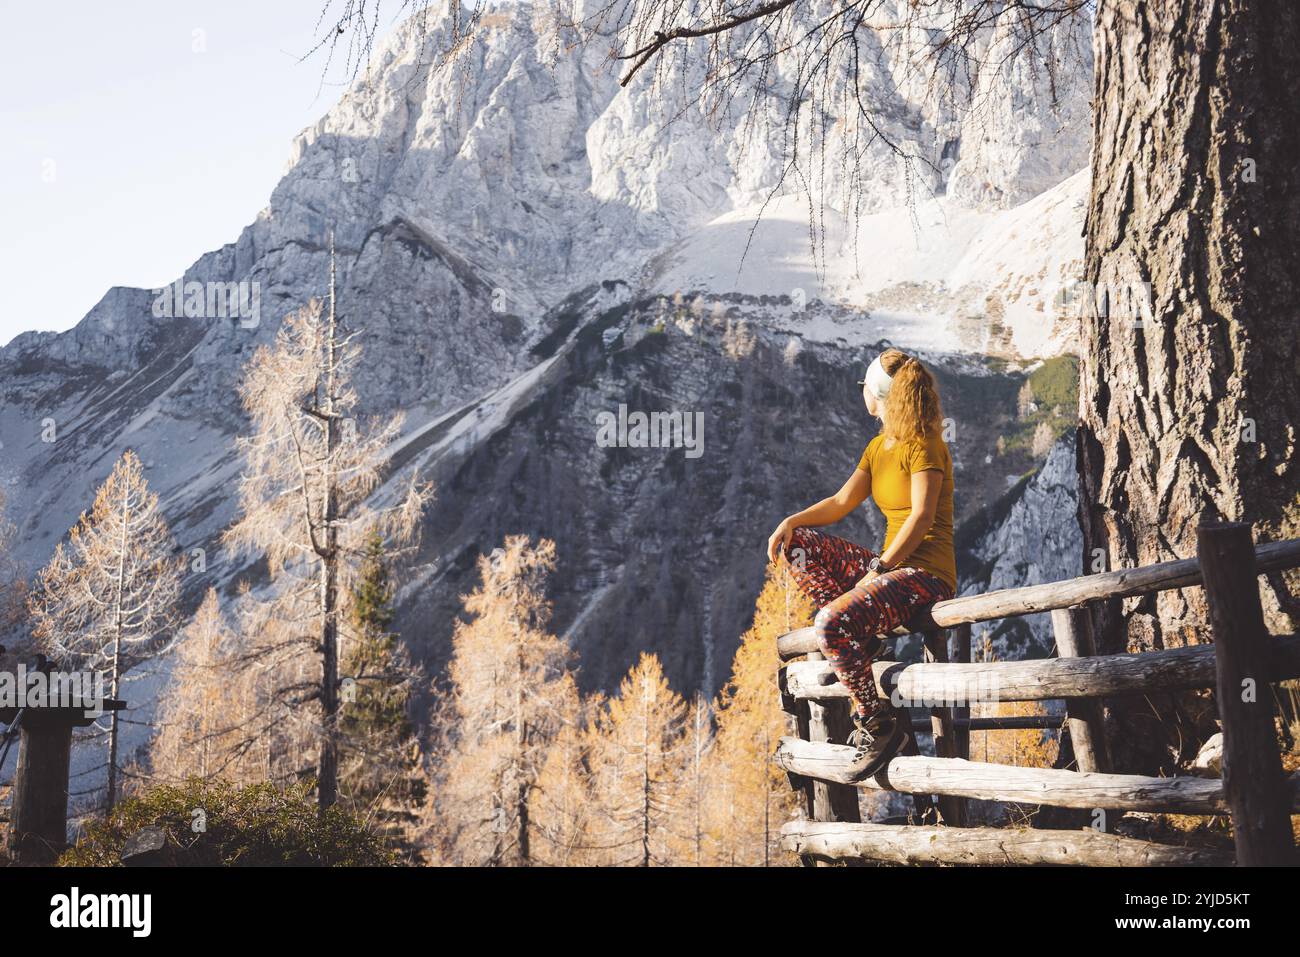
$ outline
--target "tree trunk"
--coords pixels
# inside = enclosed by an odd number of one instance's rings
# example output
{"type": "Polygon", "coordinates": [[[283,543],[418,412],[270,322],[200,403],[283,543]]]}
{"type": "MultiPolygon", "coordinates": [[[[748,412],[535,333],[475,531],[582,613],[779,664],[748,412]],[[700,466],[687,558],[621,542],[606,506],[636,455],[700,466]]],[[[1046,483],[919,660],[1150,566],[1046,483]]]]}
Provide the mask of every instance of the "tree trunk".
{"type": "MultiPolygon", "coordinates": [[[[1300,8],[1289,0],[1106,0],[1096,18],[1093,177],[1086,231],[1085,299],[1082,311],[1079,459],[1085,566],[1093,572],[1194,556],[1197,524],[1203,517],[1253,523],[1260,540],[1300,534],[1296,447],[1300,416],[1294,307],[1300,286],[1300,8]]],[[[1102,654],[1167,648],[1205,640],[1207,619],[1202,593],[1189,589],[1103,603],[1097,617],[1098,649],[1102,654]]],[[[1168,763],[1175,734],[1194,748],[1197,736],[1173,724],[1184,708],[1156,700],[1157,717],[1148,703],[1119,703],[1116,741],[1127,745],[1114,756],[1121,768],[1168,763]]],[[[1282,624],[1278,600],[1267,595],[1270,624],[1282,624]]]]}
{"type": "Polygon", "coordinates": [[[649,867],[651,863],[650,844],[651,816],[651,782],[649,762],[649,702],[648,695],[643,694],[643,734],[642,799],[641,832],[642,856],[641,866],[649,867]]]}
{"type": "Polygon", "coordinates": [[[516,643],[515,711],[516,751],[518,780],[516,798],[516,815],[517,829],[516,840],[520,866],[529,866],[531,862],[529,801],[530,793],[527,753],[528,745],[527,722],[524,711],[524,698],[527,675],[521,634],[516,643]]]}
{"type": "MultiPolygon", "coordinates": [[[[122,666],[123,607],[124,602],[126,561],[129,547],[128,534],[130,521],[129,498],[124,492],[122,499],[121,524],[114,602],[114,633],[110,688],[110,696],[116,700],[119,696],[122,666]]],[[[109,749],[106,792],[106,813],[111,813],[116,804],[118,784],[117,769],[119,742],[118,712],[114,709],[109,716],[109,749]]]]}
{"type": "Polygon", "coordinates": [[[329,311],[324,407],[324,427],[326,431],[326,450],[324,531],[325,541],[322,558],[321,581],[322,641],[321,730],[318,793],[322,813],[337,801],[338,747],[337,733],[338,689],[337,575],[338,555],[337,529],[338,513],[338,495],[334,465],[339,438],[335,408],[336,334],[335,287],[333,241],[331,236],[329,311]]]}

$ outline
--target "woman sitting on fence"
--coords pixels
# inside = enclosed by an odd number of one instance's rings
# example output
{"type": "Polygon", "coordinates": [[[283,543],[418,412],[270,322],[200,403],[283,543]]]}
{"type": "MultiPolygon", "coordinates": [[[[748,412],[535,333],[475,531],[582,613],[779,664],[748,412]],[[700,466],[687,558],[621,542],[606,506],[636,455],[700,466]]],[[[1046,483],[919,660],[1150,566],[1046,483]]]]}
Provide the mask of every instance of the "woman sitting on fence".
{"type": "Polygon", "coordinates": [[[915,358],[890,348],[872,362],[861,385],[867,410],[882,421],[882,432],[867,445],[856,469],[836,494],[782,520],[768,541],[769,560],[785,553],[798,586],[821,608],[814,622],[821,651],[852,697],[855,727],[848,743],[856,749],[850,768],[855,781],[873,775],[891,759],[908,737],[907,716],[879,697],[870,663],[881,647],[881,635],[906,622],[921,607],[953,596],[956,584],[953,542],[953,472],[949,451],[942,437],[941,403],[932,374],[915,358]],[[880,553],[813,529],[840,521],[870,495],[887,519],[886,537],[880,553]]]}

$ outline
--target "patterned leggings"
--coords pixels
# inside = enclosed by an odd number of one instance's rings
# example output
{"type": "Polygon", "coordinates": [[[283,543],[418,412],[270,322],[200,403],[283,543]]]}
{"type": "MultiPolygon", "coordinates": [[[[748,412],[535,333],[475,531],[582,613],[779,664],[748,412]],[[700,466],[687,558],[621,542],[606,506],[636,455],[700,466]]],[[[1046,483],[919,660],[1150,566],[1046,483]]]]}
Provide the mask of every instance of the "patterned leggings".
{"type": "Polygon", "coordinates": [[[841,683],[850,691],[856,714],[867,718],[882,709],[870,663],[882,646],[880,635],[907,621],[922,605],[953,597],[952,589],[936,576],[919,569],[904,567],[885,573],[866,583],[860,583],[876,553],[849,541],[808,528],[795,529],[787,554],[796,583],[820,608],[814,622],[819,646],[841,683]]]}

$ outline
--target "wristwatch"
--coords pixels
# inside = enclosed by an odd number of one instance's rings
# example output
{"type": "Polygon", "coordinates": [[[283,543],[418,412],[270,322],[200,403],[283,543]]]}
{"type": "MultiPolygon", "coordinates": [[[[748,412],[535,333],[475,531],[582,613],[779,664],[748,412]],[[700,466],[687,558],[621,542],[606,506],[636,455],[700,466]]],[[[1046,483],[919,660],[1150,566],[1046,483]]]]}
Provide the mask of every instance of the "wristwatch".
{"type": "Polygon", "coordinates": [[[870,562],[868,566],[869,571],[879,574],[883,574],[892,570],[892,567],[884,563],[880,557],[876,555],[870,562]]]}

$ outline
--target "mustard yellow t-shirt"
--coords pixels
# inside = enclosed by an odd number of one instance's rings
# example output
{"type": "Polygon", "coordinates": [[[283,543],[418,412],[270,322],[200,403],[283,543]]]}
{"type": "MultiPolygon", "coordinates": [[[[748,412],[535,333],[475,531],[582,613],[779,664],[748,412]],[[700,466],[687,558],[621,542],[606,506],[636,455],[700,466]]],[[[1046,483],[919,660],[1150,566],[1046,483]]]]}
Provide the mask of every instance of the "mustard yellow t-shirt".
{"type": "Polygon", "coordinates": [[[911,473],[937,469],[943,476],[933,524],[920,543],[902,564],[930,572],[956,590],[957,580],[953,536],[953,473],[951,457],[945,442],[938,435],[885,447],[885,437],[881,433],[868,444],[857,467],[871,474],[871,496],[886,518],[887,528],[883,550],[888,548],[911,511],[911,473]]]}

